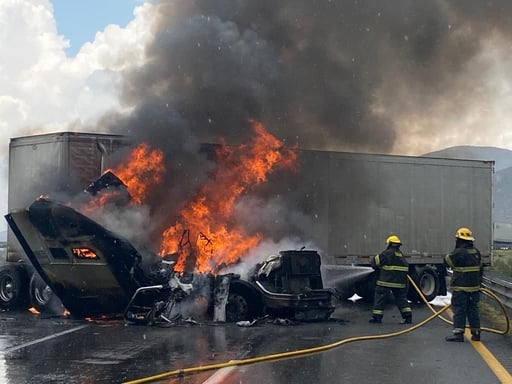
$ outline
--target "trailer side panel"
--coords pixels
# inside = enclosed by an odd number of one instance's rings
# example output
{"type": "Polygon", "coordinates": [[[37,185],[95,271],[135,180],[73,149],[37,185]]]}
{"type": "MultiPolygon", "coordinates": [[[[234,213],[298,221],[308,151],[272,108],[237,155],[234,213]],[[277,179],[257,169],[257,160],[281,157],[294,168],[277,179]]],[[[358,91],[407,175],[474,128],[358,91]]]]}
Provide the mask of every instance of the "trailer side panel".
{"type": "MultiPolygon", "coordinates": [[[[10,142],[9,154],[8,211],[12,212],[26,208],[42,193],[65,200],[71,196],[81,192],[105,170],[110,166],[114,156],[119,149],[128,145],[127,138],[117,135],[63,132],[49,134],[12,138],[10,142]]],[[[17,261],[24,258],[21,249],[14,235],[9,228],[8,233],[8,250],[7,261],[17,261]]]]}

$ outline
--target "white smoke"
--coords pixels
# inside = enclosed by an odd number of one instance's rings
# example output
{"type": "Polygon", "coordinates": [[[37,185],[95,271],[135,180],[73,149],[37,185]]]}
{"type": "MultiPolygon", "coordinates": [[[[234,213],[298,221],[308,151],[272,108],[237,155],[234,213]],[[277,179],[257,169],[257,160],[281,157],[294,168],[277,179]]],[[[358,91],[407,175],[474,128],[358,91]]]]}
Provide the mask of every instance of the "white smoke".
{"type": "MultiPolygon", "coordinates": [[[[119,97],[121,73],[128,68],[139,66],[144,60],[144,45],[150,34],[148,26],[154,7],[148,3],[134,8],[134,19],[124,29],[112,24],[97,33],[94,41],[84,44],[75,57],[66,57],[65,50],[69,43],[63,36],[58,34],[50,0],[6,0],[0,2],[0,34],[3,38],[0,47],[0,211],[7,214],[7,197],[8,147],[10,138],[28,135],[69,130],[76,131],[102,132],[104,128],[96,124],[99,117],[109,110],[123,110],[119,97]]],[[[2,222],[0,229],[6,225],[2,222]]]]}
{"type": "Polygon", "coordinates": [[[284,238],[279,241],[275,242],[271,240],[265,240],[255,247],[247,254],[243,256],[239,263],[225,268],[219,271],[219,274],[232,273],[239,274],[242,279],[247,280],[254,271],[254,267],[258,264],[263,262],[271,256],[276,254],[280,251],[291,250],[299,250],[304,249],[320,251],[312,242],[305,242],[297,238],[284,238]]]}
{"type": "Polygon", "coordinates": [[[153,232],[151,216],[149,207],[145,205],[128,205],[120,208],[106,207],[89,212],[87,216],[105,228],[127,239],[135,245],[141,245],[148,244],[148,234],[153,232]]]}

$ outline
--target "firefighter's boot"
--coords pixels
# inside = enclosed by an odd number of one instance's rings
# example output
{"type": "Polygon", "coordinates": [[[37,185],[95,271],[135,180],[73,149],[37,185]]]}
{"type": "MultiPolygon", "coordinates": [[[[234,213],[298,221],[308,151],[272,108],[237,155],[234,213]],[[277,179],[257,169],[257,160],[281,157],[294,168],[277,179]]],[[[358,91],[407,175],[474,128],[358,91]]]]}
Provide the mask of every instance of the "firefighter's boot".
{"type": "Polygon", "coordinates": [[[464,338],[463,333],[454,333],[453,335],[449,336],[448,336],[444,339],[449,342],[464,342],[464,338]]]}
{"type": "Polygon", "coordinates": [[[382,323],[382,317],[373,316],[373,317],[369,319],[369,323],[375,323],[379,324],[382,323]]]}
{"type": "Polygon", "coordinates": [[[400,323],[403,324],[412,324],[412,315],[405,315],[404,319],[403,317],[400,323]]]}
{"type": "Polygon", "coordinates": [[[480,341],[480,331],[471,331],[472,337],[471,335],[471,340],[474,341],[480,341]]]}

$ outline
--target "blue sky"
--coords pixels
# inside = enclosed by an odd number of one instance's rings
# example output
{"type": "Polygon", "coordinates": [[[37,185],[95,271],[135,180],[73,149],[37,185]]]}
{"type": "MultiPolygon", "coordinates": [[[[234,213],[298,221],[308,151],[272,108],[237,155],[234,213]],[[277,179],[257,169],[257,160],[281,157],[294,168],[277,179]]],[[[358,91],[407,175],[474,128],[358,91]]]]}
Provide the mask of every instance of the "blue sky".
{"type": "Polygon", "coordinates": [[[127,23],[133,19],[133,9],[143,1],[137,0],[50,0],[54,8],[54,16],[56,21],[58,33],[65,36],[66,39],[70,40],[70,46],[66,51],[67,56],[75,56],[83,44],[88,41],[93,41],[96,32],[101,31],[109,24],[116,24],[125,27],[127,23]]]}
{"type": "MultiPolygon", "coordinates": [[[[7,214],[8,190],[8,147],[11,138],[29,135],[71,130],[103,131],[97,121],[108,111],[123,111],[123,106],[119,97],[121,72],[144,64],[144,48],[151,35],[150,28],[157,13],[152,0],[0,0],[0,36],[5,37],[0,45],[0,137],[0,214],[7,214]],[[78,57],[78,52],[85,42],[92,42],[91,46],[78,57]],[[70,47],[66,49],[63,40],[69,40],[70,47]],[[120,28],[104,29],[113,24],[120,28]],[[132,14],[137,8],[137,16],[132,14]],[[97,33],[101,33],[96,40],[97,33]]],[[[6,229],[6,221],[0,221],[0,232],[6,229]]]]}

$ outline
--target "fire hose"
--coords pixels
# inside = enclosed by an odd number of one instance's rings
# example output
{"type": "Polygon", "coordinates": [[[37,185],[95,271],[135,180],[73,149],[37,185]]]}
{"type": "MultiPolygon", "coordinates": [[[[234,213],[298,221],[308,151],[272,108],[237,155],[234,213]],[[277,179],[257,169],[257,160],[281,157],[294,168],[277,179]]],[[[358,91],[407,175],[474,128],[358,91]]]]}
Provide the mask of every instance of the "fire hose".
{"type": "MultiPolygon", "coordinates": [[[[256,363],[295,357],[300,357],[333,349],[357,341],[376,340],[389,338],[412,332],[438,317],[445,322],[452,325],[452,321],[440,315],[450,308],[452,304],[448,304],[437,311],[432,307],[412,278],[408,276],[409,281],[424,302],[432,312],[432,315],[418,323],[400,331],[385,334],[361,336],[343,339],[332,343],[315,347],[274,354],[265,355],[251,358],[231,360],[226,362],[194,367],[178,369],[143,378],[125,382],[122,384],[137,384],[146,383],[174,376],[182,376],[201,372],[229,367],[247,365],[256,363]]],[[[480,291],[497,302],[506,320],[506,325],[505,330],[481,327],[481,331],[489,332],[504,335],[508,333],[510,325],[508,312],[501,300],[489,289],[481,287],[480,291]]]]}

